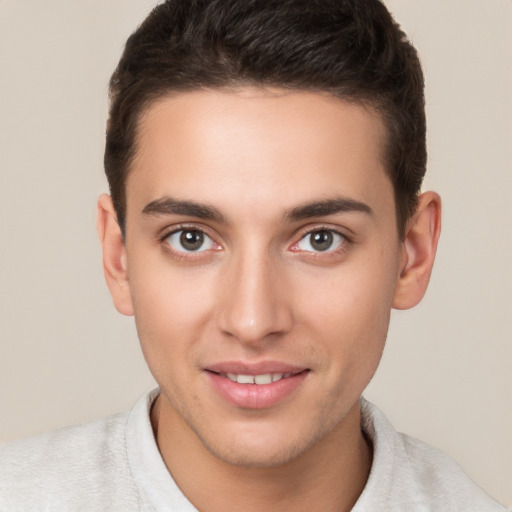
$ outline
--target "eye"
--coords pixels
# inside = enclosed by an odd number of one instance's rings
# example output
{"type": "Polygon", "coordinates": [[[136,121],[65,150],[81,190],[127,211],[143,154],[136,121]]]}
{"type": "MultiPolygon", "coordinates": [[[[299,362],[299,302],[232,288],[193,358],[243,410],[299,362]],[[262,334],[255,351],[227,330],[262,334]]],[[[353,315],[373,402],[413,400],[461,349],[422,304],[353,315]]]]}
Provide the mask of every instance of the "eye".
{"type": "Polygon", "coordinates": [[[169,235],[166,239],[166,241],[174,250],[182,252],[202,252],[213,248],[214,244],[212,239],[202,231],[194,229],[182,229],[169,235]]]}
{"type": "Polygon", "coordinates": [[[317,230],[306,234],[297,244],[297,246],[300,250],[312,252],[323,252],[335,250],[342,246],[346,239],[340,234],[332,230],[321,229],[323,230],[317,230]]]}

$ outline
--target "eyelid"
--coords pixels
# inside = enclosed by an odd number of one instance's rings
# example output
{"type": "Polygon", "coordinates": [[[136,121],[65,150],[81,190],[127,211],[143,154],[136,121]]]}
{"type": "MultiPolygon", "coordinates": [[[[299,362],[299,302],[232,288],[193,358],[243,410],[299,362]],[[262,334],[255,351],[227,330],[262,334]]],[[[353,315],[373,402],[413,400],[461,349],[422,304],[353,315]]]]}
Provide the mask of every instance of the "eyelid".
{"type": "MultiPolygon", "coordinates": [[[[172,253],[176,256],[183,255],[188,258],[198,258],[211,251],[217,252],[223,249],[223,243],[218,241],[219,235],[211,233],[211,228],[202,224],[191,222],[185,222],[162,228],[157,236],[158,242],[163,245],[165,250],[172,253]],[[164,242],[175,233],[188,230],[199,231],[212,240],[214,247],[211,249],[203,251],[190,251],[174,249],[170,244],[164,242]]],[[[293,236],[293,241],[289,246],[288,250],[295,252],[307,252],[311,253],[311,257],[325,257],[346,251],[349,245],[353,244],[355,240],[351,229],[335,225],[324,223],[320,224],[309,224],[298,229],[293,236]],[[345,241],[340,246],[332,250],[320,251],[306,251],[296,248],[297,244],[308,235],[320,231],[329,231],[342,237],[345,241]]]]}
{"type": "Polygon", "coordinates": [[[211,237],[201,231],[188,229],[182,229],[170,234],[165,240],[172,249],[177,251],[189,254],[196,254],[204,252],[210,250],[214,248],[214,242],[211,237]],[[199,247],[195,249],[187,249],[184,245],[182,239],[183,233],[192,233],[196,232],[201,234],[201,243],[199,247]],[[176,247],[175,244],[182,246],[180,247],[176,247]]]}
{"type": "Polygon", "coordinates": [[[352,237],[346,233],[345,229],[340,228],[342,227],[323,224],[318,224],[314,225],[309,225],[298,230],[289,249],[292,252],[306,254],[311,258],[329,258],[340,254],[346,251],[349,245],[353,243],[352,237]],[[301,249],[296,246],[307,236],[318,231],[328,231],[343,238],[343,242],[337,247],[323,251],[310,251],[301,249]]]}
{"type": "Polygon", "coordinates": [[[327,224],[316,224],[314,225],[310,225],[303,227],[297,231],[294,237],[295,241],[294,244],[309,234],[314,233],[320,231],[328,231],[340,235],[348,241],[352,243],[353,239],[352,231],[347,228],[343,228],[339,226],[335,226],[327,224]]]}
{"type": "Polygon", "coordinates": [[[199,231],[215,241],[215,237],[209,232],[212,231],[205,226],[194,223],[181,223],[170,226],[168,226],[162,229],[157,236],[159,241],[162,242],[166,240],[170,236],[178,232],[187,230],[194,231],[199,231]]]}
{"type": "Polygon", "coordinates": [[[207,255],[221,250],[223,246],[215,239],[218,238],[209,232],[212,231],[205,226],[194,223],[182,223],[169,226],[162,230],[158,236],[158,241],[164,250],[173,257],[179,260],[185,260],[192,261],[196,259],[204,259],[207,255]],[[191,251],[177,249],[167,242],[167,239],[173,235],[182,231],[198,231],[211,240],[213,247],[205,250],[191,251]]]}
{"type": "Polygon", "coordinates": [[[338,233],[330,231],[323,230],[317,232],[309,233],[304,236],[297,242],[297,246],[302,250],[308,252],[316,252],[323,253],[334,252],[340,248],[346,241],[344,237],[338,233]],[[317,233],[329,234],[328,245],[325,249],[319,249],[314,247],[315,240],[313,240],[317,233]]]}

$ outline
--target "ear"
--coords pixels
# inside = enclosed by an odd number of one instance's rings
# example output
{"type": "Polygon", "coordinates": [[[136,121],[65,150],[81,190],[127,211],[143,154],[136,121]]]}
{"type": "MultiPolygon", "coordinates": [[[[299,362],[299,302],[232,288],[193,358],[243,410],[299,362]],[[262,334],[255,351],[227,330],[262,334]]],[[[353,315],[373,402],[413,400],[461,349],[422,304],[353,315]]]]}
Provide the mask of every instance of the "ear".
{"type": "Polygon", "coordinates": [[[426,192],[420,195],[416,212],[407,224],[405,236],[402,245],[402,257],[401,266],[394,297],[393,305],[394,309],[410,309],[419,303],[426,292],[434,262],[441,226],[441,198],[434,192],[426,192]]]}
{"type": "Polygon", "coordinates": [[[106,194],[102,194],[98,199],[97,216],[97,229],[103,253],[103,265],[105,278],[115,306],[118,311],[123,314],[129,316],[133,315],[133,308],[130,291],[127,268],[127,260],[126,249],[120,226],[119,226],[116,213],[110,196],[106,194]]]}

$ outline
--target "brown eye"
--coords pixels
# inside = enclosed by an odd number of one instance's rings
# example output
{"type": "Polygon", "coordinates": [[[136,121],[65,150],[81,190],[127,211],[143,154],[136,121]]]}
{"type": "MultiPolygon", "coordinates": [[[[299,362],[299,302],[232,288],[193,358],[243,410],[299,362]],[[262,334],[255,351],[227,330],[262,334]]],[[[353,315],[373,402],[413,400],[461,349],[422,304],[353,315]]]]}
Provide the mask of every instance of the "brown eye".
{"type": "Polygon", "coordinates": [[[200,252],[211,249],[213,246],[213,240],[200,230],[190,229],[182,229],[171,234],[166,240],[167,242],[174,250],[184,252],[200,252]]]}
{"type": "Polygon", "coordinates": [[[182,231],[180,238],[180,242],[183,248],[190,251],[195,251],[201,248],[203,244],[204,240],[204,234],[198,231],[182,231]]]}
{"type": "Polygon", "coordinates": [[[298,242],[298,246],[301,250],[313,252],[324,252],[337,249],[339,247],[344,243],[345,239],[341,234],[331,230],[317,230],[307,234],[298,242]]]}
{"type": "Polygon", "coordinates": [[[333,242],[333,236],[331,232],[325,231],[319,231],[311,235],[310,243],[313,248],[318,251],[323,251],[328,250],[331,246],[333,242]]]}

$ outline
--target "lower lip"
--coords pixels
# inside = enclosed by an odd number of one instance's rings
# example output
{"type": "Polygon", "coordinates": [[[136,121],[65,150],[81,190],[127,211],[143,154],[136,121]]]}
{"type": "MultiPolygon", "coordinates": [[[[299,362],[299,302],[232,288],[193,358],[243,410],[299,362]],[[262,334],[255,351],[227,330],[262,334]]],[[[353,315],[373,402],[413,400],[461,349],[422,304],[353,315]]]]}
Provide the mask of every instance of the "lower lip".
{"type": "Polygon", "coordinates": [[[213,387],[225,400],[234,405],[241,408],[252,409],[263,409],[271,407],[278,404],[293,394],[306,378],[308,371],[302,372],[269,384],[257,385],[259,384],[241,384],[233,381],[228,378],[212,372],[207,371],[206,374],[213,387]]]}

